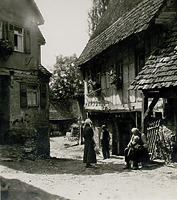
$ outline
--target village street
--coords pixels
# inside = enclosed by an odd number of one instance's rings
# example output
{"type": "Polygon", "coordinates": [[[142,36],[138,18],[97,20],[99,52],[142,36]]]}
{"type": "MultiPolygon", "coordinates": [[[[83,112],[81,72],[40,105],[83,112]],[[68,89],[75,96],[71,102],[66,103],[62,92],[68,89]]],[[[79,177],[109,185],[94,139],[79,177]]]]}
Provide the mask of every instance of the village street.
{"type": "Polygon", "coordinates": [[[83,145],[75,145],[76,141],[69,140],[65,137],[53,137],[51,140],[51,158],[41,159],[22,159],[18,154],[17,148],[15,153],[7,153],[7,146],[1,146],[1,162],[0,162],[2,182],[1,181],[3,195],[1,199],[18,200],[66,200],[108,200],[136,200],[145,199],[158,200],[173,200],[177,199],[177,194],[176,190],[177,184],[177,165],[173,163],[172,165],[166,166],[161,164],[157,165],[150,165],[143,169],[137,170],[123,170],[124,162],[123,157],[113,156],[109,159],[105,160],[102,159],[102,155],[97,155],[98,162],[96,168],[85,168],[82,162],[83,150],[83,145]]]}

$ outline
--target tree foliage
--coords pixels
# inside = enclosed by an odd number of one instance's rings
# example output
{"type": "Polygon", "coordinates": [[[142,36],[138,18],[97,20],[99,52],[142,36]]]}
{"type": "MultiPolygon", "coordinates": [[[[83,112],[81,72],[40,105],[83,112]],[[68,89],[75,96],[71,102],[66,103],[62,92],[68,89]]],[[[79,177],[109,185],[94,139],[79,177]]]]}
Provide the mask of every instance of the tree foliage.
{"type": "Polygon", "coordinates": [[[63,99],[67,100],[71,99],[76,98],[81,95],[83,95],[83,78],[80,70],[77,64],[78,59],[74,53],[72,56],[63,56],[61,55],[56,57],[56,64],[54,65],[54,69],[50,84],[51,93],[51,97],[55,99],[63,99]]]}
{"type": "Polygon", "coordinates": [[[99,22],[100,17],[101,17],[106,10],[108,5],[110,1],[111,0],[91,0],[93,1],[93,5],[89,12],[88,13],[88,32],[90,37],[95,30],[99,22]]]}

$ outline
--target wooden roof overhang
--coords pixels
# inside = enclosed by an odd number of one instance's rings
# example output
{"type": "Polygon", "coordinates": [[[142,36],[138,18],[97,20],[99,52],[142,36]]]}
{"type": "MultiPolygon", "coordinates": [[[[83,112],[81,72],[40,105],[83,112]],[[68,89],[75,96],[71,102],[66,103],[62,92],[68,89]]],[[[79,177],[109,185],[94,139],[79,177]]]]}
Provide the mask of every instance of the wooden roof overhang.
{"type": "MultiPolygon", "coordinates": [[[[148,29],[148,27],[152,24],[156,17],[160,12],[163,7],[165,0],[143,0],[137,4],[130,10],[124,13],[115,21],[106,28],[101,31],[97,30],[95,31],[100,33],[95,35],[94,33],[92,37],[91,37],[79,58],[79,65],[82,66],[89,62],[94,58],[98,56],[103,52],[109,48],[111,46],[121,42],[129,37],[134,34],[137,34],[148,29]]],[[[99,24],[98,28],[102,27],[103,26],[104,28],[104,21],[102,21],[102,24],[99,24]]],[[[119,5],[117,5],[117,7],[118,11],[121,7],[119,9],[119,5]]],[[[111,10],[108,11],[111,12],[111,10]]]]}

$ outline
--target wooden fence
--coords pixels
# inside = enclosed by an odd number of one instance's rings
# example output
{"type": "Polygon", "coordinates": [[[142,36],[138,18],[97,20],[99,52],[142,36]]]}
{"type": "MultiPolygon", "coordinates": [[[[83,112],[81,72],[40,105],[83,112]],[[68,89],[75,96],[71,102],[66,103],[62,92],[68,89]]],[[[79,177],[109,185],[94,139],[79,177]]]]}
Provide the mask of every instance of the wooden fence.
{"type": "Polygon", "coordinates": [[[159,159],[163,159],[165,162],[169,162],[171,161],[172,147],[170,139],[170,137],[167,137],[171,134],[166,128],[165,130],[163,126],[161,126],[161,120],[158,120],[151,123],[150,123],[147,129],[147,137],[149,149],[148,148],[150,155],[150,159],[153,160],[157,158],[159,159]]]}

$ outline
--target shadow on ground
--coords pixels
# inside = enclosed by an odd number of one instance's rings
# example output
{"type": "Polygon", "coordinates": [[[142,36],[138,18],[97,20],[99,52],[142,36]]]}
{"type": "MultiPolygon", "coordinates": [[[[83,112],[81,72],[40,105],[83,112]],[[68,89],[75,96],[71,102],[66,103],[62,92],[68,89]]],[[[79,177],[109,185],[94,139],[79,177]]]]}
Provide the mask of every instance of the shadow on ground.
{"type": "MultiPolygon", "coordinates": [[[[124,171],[125,171],[123,168],[125,164],[112,162],[111,163],[111,159],[109,159],[110,162],[105,162],[96,164],[96,166],[92,168],[85,168],[85,166],[82,161],[83,160],[66,159],[54,158],[42,159],[38,159],[38,158],[34,161],[26,159],[20,160],[0,161],[0,164],[9,168],[27,173],[34,174],[64,174],[85,175],[99,175],[107,173],[120,173],[124,171]]],[[[142,168],[146,170],[151,170],[163,166],[163,163],[154,162],[152,162],[148,164],[142,168]]],[[[128,171],[132,171],[130,170],[125,170],[128,171]]]]}
{"type": "Polygon", "coordinates": [[[119,173],[123,172],[123,168],[124,166],[123,164],[107,163],[95,164],[97,165],[93,168],[86,168],[84,163],[80,160],[68,159],[52,158],[48,158],[50,159],[37,159],[34,161],[26,159],[22,160],[20,160],[0,161],[0,164],[9,168],[27,173],[36,174],[65,174],[86,175],[98,175],[106,173],[119,173]]]}
{"type": "Polygon", "coordinates": [[[1,185],[1,200],[40,200],[38,199],[45,200],[70,200],[65,198],[50,194],[42,190],[30,185],[16,179],[7,179],[0,177],[1,185]]]}

